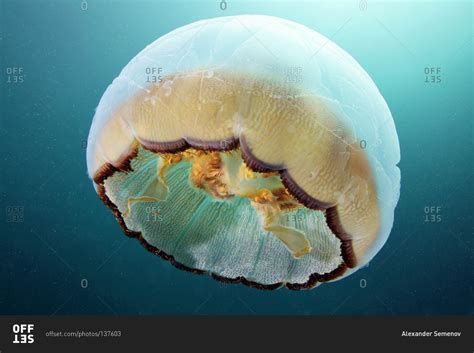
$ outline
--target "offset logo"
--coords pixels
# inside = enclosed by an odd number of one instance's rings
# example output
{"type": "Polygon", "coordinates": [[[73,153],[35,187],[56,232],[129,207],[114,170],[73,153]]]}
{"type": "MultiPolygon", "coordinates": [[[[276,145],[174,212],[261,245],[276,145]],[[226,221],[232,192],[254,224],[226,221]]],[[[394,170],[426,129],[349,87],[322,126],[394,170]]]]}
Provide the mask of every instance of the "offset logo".
{"type": "Polygon", "coordinates": [[[14,336],[13,341],[13,343],[25,343],[29,344],[34,343],[34,336],[33,332],[34,328],[34,324],[14,324],[12,328],[14,336]]]}

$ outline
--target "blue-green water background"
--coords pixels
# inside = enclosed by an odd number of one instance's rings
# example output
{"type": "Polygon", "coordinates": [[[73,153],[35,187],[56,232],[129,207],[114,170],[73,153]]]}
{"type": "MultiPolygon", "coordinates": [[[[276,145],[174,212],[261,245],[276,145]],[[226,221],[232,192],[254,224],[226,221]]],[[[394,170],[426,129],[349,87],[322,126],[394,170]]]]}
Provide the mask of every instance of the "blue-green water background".
{"type": "Polygon", "coordinates": [[[80,0],[56,1],[1,1],[0,15],[1,25],[1,178],[0,313],[5,314],[317,314],[473,314],[473,242],[472,49],[472,2],[439,2],[313,2],[227,1],[227,10],[220,10],[219,1],[110,1],[88,0],[87,10],[80,0]],[[95,109],[104,90],[131,58],[152,41],[173,29],[200,19],[234,14],[268,14],[297,21],[329,37],[353,56],[374,79],[392,111],[400,140],[402,181],[400,201],[396,210],[394,227],[386,245],[368,267],[341,281],[323,285],[311,291],[294,292],[285,289],[269,292],[215,282],[208,276],[199,276],[177,270],[168,263],[144,250],[137,241],[124,236],[111,213],[98,198],[86,173],[84,145],[95,109]],[[441,83],[425,83],[425,67],[440,67],[441,83]],[[425,207],[440,207],[441,222],[425,223],[425,207]],[[23,67],[24,83],[9,83],[8,67],[23,67]],[[15,212],[11,207],[24,207],[15,212]]]}

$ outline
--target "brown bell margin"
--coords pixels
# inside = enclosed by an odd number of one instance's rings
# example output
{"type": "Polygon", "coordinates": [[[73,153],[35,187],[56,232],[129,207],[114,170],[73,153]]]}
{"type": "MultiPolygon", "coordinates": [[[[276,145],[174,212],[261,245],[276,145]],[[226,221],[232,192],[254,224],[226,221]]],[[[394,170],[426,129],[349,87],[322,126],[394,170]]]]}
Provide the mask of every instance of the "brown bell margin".
{"type": "Polygon", "coordinates": [[[352,246],[352,237],[345,232],[339,221],[336,205],[328,204],[315,199],[308,194],[295,183],[284,166],[267,164],[253,156],[243,136],[239,138],[219,141],[203,141],[186,138],[170,142],[137,141],[114,165],[107,163],[98,169],[93,179],[97,186],[97,193],[106,206],[110,208],[122,229],[127,236],[138,240],[145,249],[158,256],[170,262],[176,268],[196,274],[204,274],[209,272],[207,271],[191,268],[178,262],[170,255],[148,243],[143,237],[141,233],[128,229],[121,213],[117,207],[108,197],[105,190],[104,181],[116,172],[132,172],[131,161],[137,156],[139,144],[145,149],[155,153],[171,153],[182,152],[189,148],[207,151],[227,151],[236,149],[240,146],[243,160],[250,169],[257,172],[279,172],[283,184],[298,201],[308,208],[316,210],[326,210],[326,219],[328,226],[341,242],[341,251],[343,262],[334,270],[323,275],[316,273],[311,274],[307,282],[301,284],[297,283],[278,283],[267,285],[251,281],[241,276],[236,278],[229,278],[218,275],[212,272],[210,274],[213,279],[226,283],[241,283],[250,287],[266,290],[273,290],[285,286],[289,289],[294,290],[309,289],[313,287],[319,282],[326,282],[337,278],[343,275],[347,269],[355,267],[357,263],[352,246]]]}

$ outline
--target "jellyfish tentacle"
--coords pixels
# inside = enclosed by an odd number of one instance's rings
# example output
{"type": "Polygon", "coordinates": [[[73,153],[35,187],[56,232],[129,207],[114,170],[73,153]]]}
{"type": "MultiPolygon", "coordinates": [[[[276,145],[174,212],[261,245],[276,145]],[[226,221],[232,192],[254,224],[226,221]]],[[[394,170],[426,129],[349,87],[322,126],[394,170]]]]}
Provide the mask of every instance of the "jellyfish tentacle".
{"type": "Polygon", "coordinates": [[[282,211],[279,205],[275,200],[268,203],[260,203],[252,201],[253,206],[263,219],[263,228],[278,238],[286,247],[294,258],[297,259],[311,252],[312,248],[308,239],[305,233],[294,228],[286,226],[284,219],[282,216],[282,211]]]}
{"type": "Polygon", "coordinates": [[[278,238],[287,248],[295,259],[299,258],[310,253],[313,248],[312,248],[308,239],[304,233],[293,228],[284,226],[277,224],[268,224],[264,225],[264,229],[270,232],[278,238]]]}
{"type": "Polygon", "coordinates": [[[156,178],[153,178],[146,188],[139,195],[132,196],[127,199],[127,208],[123,215],[124,218],[128,217],[132,210],[133,205],[137,203],[146,202],[157,202],[165,200],[168,196],[169,190],[165,180],[165,172],[172,164],[177,162],[177,160],[172,160],[165,158],[157,158],[157,174],[156,178]]]}

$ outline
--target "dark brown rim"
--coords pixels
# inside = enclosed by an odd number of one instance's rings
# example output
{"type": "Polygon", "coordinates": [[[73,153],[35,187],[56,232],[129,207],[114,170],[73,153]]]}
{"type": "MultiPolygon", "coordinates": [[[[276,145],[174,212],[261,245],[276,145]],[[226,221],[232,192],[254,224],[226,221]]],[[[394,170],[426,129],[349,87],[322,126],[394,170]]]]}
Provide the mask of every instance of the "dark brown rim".
{"type": "Polygon", "coordinates": [[[168,261],[178,269],[198,274],[210,273],[207,271],[191,268],[175,260],[174,257],[148,243],[143,237],[141,233],[128,229],[118,208],[108,197],[105,190],[104,181],[116,172],[132,172],[131,161],[137,156],[139,144],[145,149],[155,153],[175,153],[184,151],[189,148],[207,151],[229,151],[241,147],[242,158],[248,167],[257,172],[279,172],[282,182],[291,194],[301,203],[308,208],[316,210],[326,210],[326,219],[328,226],[341,242],[341,252],[343,261],[336,269],[323,275],[316,273],[311,274],[308,281],[304,283],[278,283],[266,285],[251,281],[244,277],[228,278],[210,272],[211,277],[218,281],[226,283],[241,283],[250,287],[265,290],[273,290],[283,286],[292,290],[312,289],[319,282],[326,282],[342,276],[348,268],[353,268],[358,264],[352,246],[352,238],[343,228],[339,220],[336,205],[325,203],[313,198],[297,185],[283,166],[269,165],[256,158],[252,153],[244,137],[220,141],[201,141],[187,138],[169,142],[157,142],[142,140],[134,144],[119,160],[115,166],[110,163],[105,164],[97,170],[93,179],[97,186],[97,193],[106,206],[110,208],[125,234],[129,237],[138,239],[141,245],[150,252],[168,261]]]}

